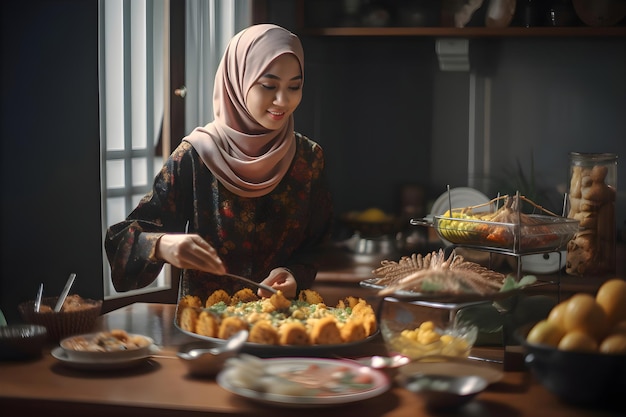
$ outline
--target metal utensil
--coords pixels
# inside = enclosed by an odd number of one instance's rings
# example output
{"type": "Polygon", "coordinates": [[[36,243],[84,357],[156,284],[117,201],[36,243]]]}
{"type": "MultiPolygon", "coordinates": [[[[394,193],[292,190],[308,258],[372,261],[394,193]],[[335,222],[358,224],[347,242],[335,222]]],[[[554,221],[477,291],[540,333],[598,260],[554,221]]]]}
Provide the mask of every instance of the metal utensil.
{"type": "Polygon", "coordinates": [[[247,283],[275,294],[277,293],[277,290],[271,287],[264,284],[259,283],[244,277],[238,275],[227,273],[222,276],[225,276],[243,281],[247,283]]]}
{"type": "Polygon", "coordinates": [[[76,273],[71,273],[59,298],[54,309],[55,312],[60,312],[64,302],[76,277],[76,273]]]}
{"type": "Polygon", "coordinates": [[[239,350],[247,340],[249,334],[247,330],[241,330],[227,340],[225,344],[216,347],[208,348],[193,348],[185,352],[179,352],[177,355],[184,359],[195,359],[205,355],[211,355],[216,356],[226,352],[235,351],[239,350]]]}
{"type": "Polygon", "coordinates": [[[231,358],[237,355],[247,340],[249,333],[247,330],[241,330],[227,340],[225,344],[213,348],[195,347],[194,343],[189,350],[185,345],[177,354],[178,358],[182,360],[187,367],[190,374],[197,376],[211,376],[216,374],[221,371],[226,361],[231,358]]]}
{"type": "Polygon", "coordinates": [[[36,312],[40,312],[40,309],[43,291],[44,284],[42,282],[39,287],[35,301],[34,307],[34,311],[36,312]]]}

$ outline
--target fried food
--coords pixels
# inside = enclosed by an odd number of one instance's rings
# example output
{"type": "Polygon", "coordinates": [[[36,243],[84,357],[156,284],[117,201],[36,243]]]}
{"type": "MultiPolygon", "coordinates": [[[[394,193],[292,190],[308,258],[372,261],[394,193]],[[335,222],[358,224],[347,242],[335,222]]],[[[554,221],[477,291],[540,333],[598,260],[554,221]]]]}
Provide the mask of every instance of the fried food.
{"type": "Polygon", "coordinates": [[[241,318],[235,316],[231,316],[223,319],[220,325],[218,333],[218,337],[221,339],[227,339],[229,338],[241,330],[248,330],[248,324],[241,318]]]}
{"type": "Polygon", "coordinates": [[[330,307],[325,304],[320,294],[313,290],[305,290],[300,293],[298,299],[288,299],[280,291],[268,298],[259,299],[253,291],[240,291],[232,296],[219,289],[208,297],[204,308],[191,307],[187,305],[192,298],[182,297],[179,306],[177,320],[182,329],[204,336],[226,339],[238,331],[243,329],[250,331],[248,341],[252,343],[275,345],[296,345],[296,346],[349,343],[364,339],[376,332],[377,326],[376,316],[373,308],[366,300],[355,297],[347,297],[340,301],[336,307],[330,307]],[[255,296],[254,300],[244,301],[251,294],[255,296]]]}
{"type": "Polygon", "coordinates": [[[277,292],[270,297],[270,301],[272,305],[277,309],[275,310],[283,310],[288,309],[291,305],[291,301],[284,296],[281,290],[277,292]]]}
{"type": "Polygon", "coordinates": [[[187,331],[196,332],[196,324],[199,316],[199,312],[196,308],[187,306],[178,306],[178,314],[179,324],[182,329],[187,331]]]}
{"type": "Polygon", "coordinates": [[[341,327],[340,331],[341,337],[344,343],[354,342],[365,339],[367,336],[367,332],[362,320],[356,320],[351,320],[347,322],[341,327]]]}
{"type": "Polygon", "coordinates": [[[205,336],[210,337],[217,337],[218,335],[220,325],[218,317],[212,313],[208,311],[202,311],[199,315],[196,322],[195,333],[205,336]]]}
{"type": "Polygon", "coordinates": [[[320,294],[313,290],[307,289],[305,289],[300,292],[298,297],[299,301],[303,301],[310,304],[323,304],[323,300],[320,294]]]}
{"type": "Polygon", "coordinates": [[[208,297],[206,301],[205,306],[208,307],[212,306],[220,302],[224,302],[228,306],[231,302],[231,298],[229,294],[225,291],[220,289],[215,291],[208,297]]]}
{"type": "Polygon", "coordinates": [[[202,303],[201,299],[197,296],[189,295],[187,295],[183,297],[178,301],[179,308],[183,307],[183,308],[188,306],[191,307],[200,308],[202,307],[202,303]]]}
{"type": "Polygon", "coordinates": [[[236,292],[232,297],[230,303],[232,304],[236,304],[240,302],[245,303],[255,301],[260,298],[249,288],[245,288],[236,292]]]}
{"type": "Polygon", "coordinates": [[[251,328],[249,335],[248,341],[253,343],[257,343],[270,345],[274,345],[278,344],[279,340],[279,334],[270,321],[266,320],[260,320],[255,323],[251,328]]]}
{"type": "Polygon", "coordinates": [[[279,345],[294,345],[303,346],[311,344],[307,330],[304,324],[298,321],[294,321],[283,324],[279,329],[279,345]]]}
{"type": "Polygon", "coordinates": [[[332,316],[327,316],[312,323],[311,335],[311,339],[314,344],[324,345],[329,344],[340,344],[343,342],[340,331],[337,325],[336,319],[332,316]]]}

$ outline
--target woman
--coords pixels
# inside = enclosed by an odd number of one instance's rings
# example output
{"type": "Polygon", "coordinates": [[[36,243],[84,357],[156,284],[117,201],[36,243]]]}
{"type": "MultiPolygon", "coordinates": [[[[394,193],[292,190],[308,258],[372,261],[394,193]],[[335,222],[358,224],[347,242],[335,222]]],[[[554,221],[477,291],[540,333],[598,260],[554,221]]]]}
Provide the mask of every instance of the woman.
{"type": "MultiPolygon", "coordinates": [[[[126,291],[147,286],[157,277],[165,262],[182,269],[179,296],[196,295],[204,299],[217,288],[232,293],[245,285],[222,275],[227,272],[242,275],[280,290],[290,299],[312,284],[317,271],[311,259],[312,250],[329,236],[332,216],[331,198],[325,178],[323,152],[319,145],[294,131],[293,113],[301,101],[304,69],[302,46],[297,36],[276,25],[263,24],[250,27],[235,35],[228,45],[216,74],[214,90],[214,121],[193,131],[172,153],[154,182],[153,188],[124,221],[109,227],[105,240],[105,247],[112,272],[112,281],[117,291],[126,291]]],[[[269,296],[266,290],[258,290],[259,296],[269,296]]]]}

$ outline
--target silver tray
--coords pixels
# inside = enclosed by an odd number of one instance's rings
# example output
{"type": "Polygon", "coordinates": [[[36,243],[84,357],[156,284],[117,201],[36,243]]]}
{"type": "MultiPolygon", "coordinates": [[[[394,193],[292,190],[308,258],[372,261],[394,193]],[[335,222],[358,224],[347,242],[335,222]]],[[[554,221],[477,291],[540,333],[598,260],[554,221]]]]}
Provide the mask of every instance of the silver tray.
{"type": "MultiPolygon", "coordinates": [[[[418,292],[406,290],[399,290],[390,294],[386,294],[385,297],[390,297],[405,301],[426,301],[450,304],[461,304],[477,302],[502,300],[527,290],[547,285],[556,284],[554,281],[535,281],[534,283],[524,286],[505,291],[501,291],[487,294],[471,293],[426,292],[418,292]]],[[[360,281],[359,286],[379,291],[387,287],[385,285],[377,284],[378,278],[373,278],[360,281]]]]}
{"type": "Polygon", "coordinates": [[[579,221],[568,218],[534,214],[525,216],[532,218],[536,224],[527,224],[494,222],[475,219],[453,218],[445,216],[434,216],[432,224],[441,239],[447,240],[453,244],[482,249],[494,249],[501,253],[524,254],[557,251],[566,246],[579,229],[579,221]]]}

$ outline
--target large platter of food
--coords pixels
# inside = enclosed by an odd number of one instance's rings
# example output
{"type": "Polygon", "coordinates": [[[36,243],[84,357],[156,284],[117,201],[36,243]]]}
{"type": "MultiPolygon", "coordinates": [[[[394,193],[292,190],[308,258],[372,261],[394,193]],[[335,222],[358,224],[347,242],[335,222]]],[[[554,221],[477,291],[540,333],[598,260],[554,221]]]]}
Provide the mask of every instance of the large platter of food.
{"type": "MultiPolygon", "coordinates": [[[[494,200],[504,199],[504,205],[494,212],[487,212],[477,211],[478,207],[453,208],[440,215],[433,216],[433,225],[440,238],[457,245],[491,249],[497,252],[521,254],[555,251],[564,248],[578,230],[579,226],[579,221],[555,215],[538,206],[542,214],[527,214],[520,211],[522,202],[534,203],[522,196],[504,196],[494,200]]],[[[493,200],[488,204],[494,204],[493,200]]]]}
{"type": "Polygon", "coordinates": [[[244,329],[249,331],[249,337],[242,351],[261,355],[274,354],[297,355],[321,354],[363,343],[372,338],[378,333],[377,319],[373,308],[366,300],[354,297],[346,297],[333,307],[325,304],[320,294],[312,290],[302,290],[297,299],[288,299],[280,291],[268,298],[260,298],[250,289],[246,288],[231,295],[223,290],[214,291],[206,300],[188,295],[179,299],[175,324],[182,332],[201,340],[215,344],[224,344],[228,338],[237,332],[244,329]]]}
{"type": "Polygon", "coordinates": [[[438,250],[425,255],[417,254],[402,257],[399,261],[383,260],[381,266],[373,270],[374,278],[364,280],[359,283],[363,287],[376,290],[378,295],[385,297],[393,297],[406,300],[457,303],[494,300],[506,298],[521,290],[532,286],[549,284],[550,282],[538,282],[534,276],[525,276],[518,281],[512,275],[507,276],[476,263],[465,260],[463,256],[457,254],[454,250],[447,256],[443,250],[438,250]]]}
{"type": "Polygon", "coordinates": [[[217,383],[226,390],[245,398],[274,406],[293,407],[327,407],[360,401],[377,396],[388,390],[391,384],[388,378],[383,372],[352,361],[334,359],[312,358],[283,358],[263,359],[253,356],[244,354],[228,360],[224,369],[217,377],[217,383]]]}

